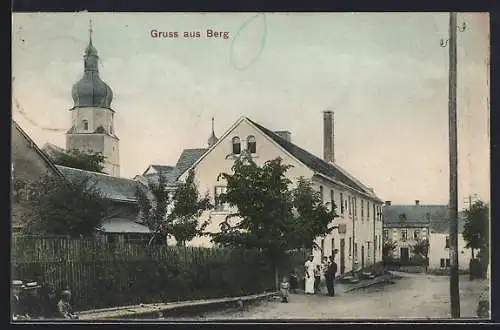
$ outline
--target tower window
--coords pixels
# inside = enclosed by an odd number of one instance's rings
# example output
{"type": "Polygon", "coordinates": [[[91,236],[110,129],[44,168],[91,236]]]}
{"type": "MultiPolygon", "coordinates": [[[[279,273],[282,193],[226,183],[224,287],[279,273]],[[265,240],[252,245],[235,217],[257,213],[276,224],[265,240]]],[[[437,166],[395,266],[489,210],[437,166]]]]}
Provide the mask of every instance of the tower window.
{"type": "Polygon", "coordinates": [[[232,153],[235,154],[240,154],[241,152],[241,145],[240,138],[238,137],[233,137],[232,142],[232,153]]]}
{"type": "Polygon", "coordinates": [[[252,154],[256,153],[256,140],[254,136],[249,136],[247,139],[247,148],[248,152],[252,154]]]}
{"type": "Polygon", "coordinates": [[[83,128],[84,130],[88,130],[89,127],[88,122],[87,120],[83,120],[82,122],[83,128]]]}

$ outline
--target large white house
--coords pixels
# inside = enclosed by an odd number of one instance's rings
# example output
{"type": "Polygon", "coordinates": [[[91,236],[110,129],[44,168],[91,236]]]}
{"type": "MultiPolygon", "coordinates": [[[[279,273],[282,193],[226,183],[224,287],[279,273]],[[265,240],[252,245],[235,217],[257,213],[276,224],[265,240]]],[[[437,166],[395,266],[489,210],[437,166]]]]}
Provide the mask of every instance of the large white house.
{"type": "MultiPolygon", "coordinates": [[[[175,189],[175,183],[186,179],[189,169],[194,170],[199,191],[203,193],[208,192],[216,205],[215,209],[202,215],[202,222],[210,217],[210,224],[206,230],[213,232],[220,231],[220,225],[231,211],[227,205],[217,203],[217,196],[225,191],[225,183],[219,174],[225,172],[230,174],[235,159],[245,152],[251,155],[256,163],[261,165],[266,161],[281,157],[286,164],[294,166],[286,172],[294,185],[300,177],[311,179],[317,190],[322,193],[325,204],[330,205],[331,200],[335,202],[339,216],[334,223],[340,227],[325,238],[318,238],[316,242],[321,248],[314,251],[317,261],[322,256],[329,256],[338,248],[337,263],[341,272],[351,270],[355,261],[362,267],[381,260],[382,252],[382,200],[376,196],[373,189],[364,185],[340,167],[334,162],[333,143],[333,112],[325,110],[323,119],[325,138],[324,145],[325,155],[322,159],[301,148],[292,142],[290,131],[272,131],[246,117],[241,117],[218,139],[212,130],[212,135],[209,139],[207,149],[188,149],[184,150],[176,166],[166,167],[151,165],[142,176],[137,176],[137,180],[150,180],[162,174],[167,176],[169,189],[175,189]]],[[[211,246],[210,238],[197,237],[186,245],[211,246]]]]}

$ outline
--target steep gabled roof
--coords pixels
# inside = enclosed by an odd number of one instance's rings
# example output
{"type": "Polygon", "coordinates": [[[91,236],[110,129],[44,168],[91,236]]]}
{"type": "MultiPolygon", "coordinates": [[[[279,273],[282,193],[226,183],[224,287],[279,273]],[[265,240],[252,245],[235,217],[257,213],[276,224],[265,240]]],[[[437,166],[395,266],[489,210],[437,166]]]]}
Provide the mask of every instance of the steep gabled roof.
{"type": "Polygon", "coordinates": [[[151,169],[159,173],[167,173],[171,171],[175,168],[174,166],[166,165],[158,165],[152,164],[148,166],[148,167],[143,173],[142,175],[146,175],[147,172],[151,169]]]}
{"type": "MultiPolygon", "coordinates": [[[[447,205],[429,205],[421,204],[417,205],[413,204],[397,204],[395,205],[387,205],[383,207],[383,219],[384,227],[393,228],[429,227],[431,232],[440,233],[449,233],[449,209],[447,205]]],[[[459,232],[463,232],[465,220],[464,213],[459,211],[459,217],[458,222],[459,228],[459,232]]]]}
{"type": "Polygon", "coordinates": [[[205,154],[208,149],[204,148],[196,148],[194,149],[184,149],[179,158],[176,165],[176,171],[178,171],[178,177],[182,174],[187,170],[204,154],[205,154]]]}
{"type": "Polygon", "coordinates": [[[88,171],[57,165],[58,168],[70,182],[77,182],[84,179],[89,179],[89,184],[95,185],[95,188],[99,190],[104,197],[113,200],[121,202],[137,202],[137,197],[136,195],[137,189],[141,183],[130,179],[111,176],[106,174],[88,171]]]}
{"type": "Polygon", "coordinates": [[[329,179],[342,184],[380,202],[383,201],[378,197],[377,197],[372,189],[367,187],[362,184],[345,170],[340,168],[337,164],[329,163],[318,157],[276,134],[272,131],[242,115],[227,131],[226,131],[218,141],[218,142],[208,149],[198,149],[203,150],[198,157],[192,164],[179,174],[179,176],[183,174],[188,169],[195,166],[212,150],[225,139],[225,137],[239,125],[242,121],[246,120],[258,130],[260,131],[301,163],[313,171],[329,179]]]}
{"type": "Polygon", "coordinates": [[[47,154],[37,146],[37,145],[23,129],[13,120],[12,121],[13,125],[15,129],[19,131],[30,144],[32,145],[33,149],[42,159],[49,167],[50,169],[54,171],[54,173],[61,177],[64,177],[61,171],[55,165],[47,154]]]}
{"type": "Polygon", "coordinates": [[[297,159],[312,170],[325,176],[331,178],[344,184],[351,188],[369,195],[379,200],[370,189],[365,186],[337,165],[332,163],[329,163],[318,157],[276,134],[272,131],[253,121],[247,118],[247,120],[257,127],[261,131],[297,159]]]}

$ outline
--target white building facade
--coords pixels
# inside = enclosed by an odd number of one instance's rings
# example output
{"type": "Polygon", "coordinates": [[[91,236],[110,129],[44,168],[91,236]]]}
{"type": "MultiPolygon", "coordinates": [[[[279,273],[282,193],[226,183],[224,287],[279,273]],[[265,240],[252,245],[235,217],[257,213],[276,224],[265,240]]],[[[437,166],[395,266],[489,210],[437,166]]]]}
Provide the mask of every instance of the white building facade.
{"type": "MultiPolygon", "coordinates": [[[[429,269],[444,269],[450,267],[450,259],[449,238],[449,234],[445,233],[431,233],[429,239],[430,243],[429,256],[429,269]]],[[[459,270],[469,270],[469,264],[472,258],[471,249],[466,248],[466,243],[461,234],[458,234],[458,250],[459,270]]]]}
{"type": "MultiPolygon", "coordinates": [[[[208,192],[216,206],[215,210],[205,213],[200,220],[204,221],[210,217],[210,224],[206,230],[210,232],[220,231],[220,225],[233,210],[224,205],[217,203],[217,196],[225,192],[226,186],[220,173],[231,173],[235,159],[245,152],[250,155],[258,165],[262,165],[267,161],[280,157],[284,164],[293,166],[286,172],[294,187],[300,177],[312,180],[314,187],[322,194],[324,203],[329,206],[334,200],[339,216],[331,225],[340,227],[324,238],[318,238],[316,242],[320,248],[314,251],[315,259],[318,263],[322,256],[330,256],[336,248],[338,252],[336,259],[340,272],[351,270],[355,261],[366,266],[382,259],[382,202],[374,193],[373,189],[366,187],[333,162],[333,154],[327,155],[330,161],[323,160],[300,148],[291,142],[291,133],[284,131],[273,132],[245,117],[241,117],[221,138],[211,145],[209,140],[209,148],[191,167],[194,171],[200,194],[208,192]]],[[[327,153],[333,153],[333,114],[325,111],[325,131],[332,140],[324,144],[329,146],[327,153]]],[[[198,236],[187,245],[211,246],[210,238],[198,236]]],[[[181,182],[187,177],[188,169],[178,178],[181,182]]]]}

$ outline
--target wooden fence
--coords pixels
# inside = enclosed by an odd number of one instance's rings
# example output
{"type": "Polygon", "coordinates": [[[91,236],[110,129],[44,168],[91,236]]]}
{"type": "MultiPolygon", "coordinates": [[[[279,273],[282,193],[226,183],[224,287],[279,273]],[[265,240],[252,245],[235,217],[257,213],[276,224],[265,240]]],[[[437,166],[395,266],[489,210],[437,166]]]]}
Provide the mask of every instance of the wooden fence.
{"type": "MultiPolygon", "coordinates": [[[[252,294],[274,289],[274,271],[262,254],[255,251],[191,247],[144,246],[144,244],[132,243],[107,244],[97,240],[54,238],[18,237],[12,241],[12,279],[31,280],[40,275],[45,282],[54,284],[58,291],[68,289],[73,292],[75,309],[80,310],[144,303],[162,302],[252,294]]],[[[294,251],[282,263],[280,273],[284,274],[303,264],[307,251],[294,251]]]]}

